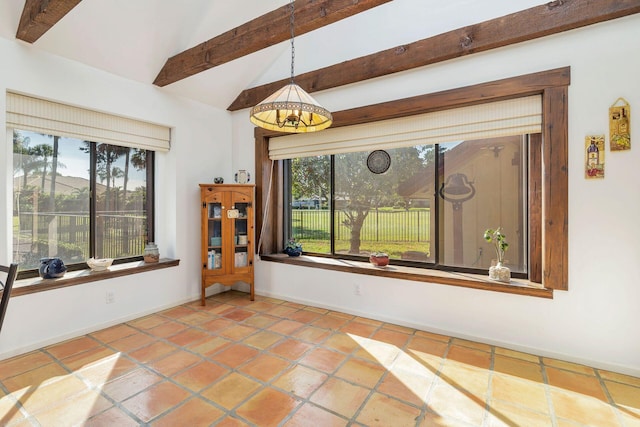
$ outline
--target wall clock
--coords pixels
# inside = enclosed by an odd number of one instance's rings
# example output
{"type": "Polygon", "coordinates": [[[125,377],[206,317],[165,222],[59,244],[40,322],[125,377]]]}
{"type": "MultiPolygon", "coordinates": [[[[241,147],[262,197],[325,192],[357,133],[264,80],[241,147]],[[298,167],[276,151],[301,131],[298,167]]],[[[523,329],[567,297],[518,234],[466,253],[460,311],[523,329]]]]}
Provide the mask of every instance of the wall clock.
{"type": "Polygon", "coordinates": [[[367,162],[367,166],[370,171],[375,174],[380,174],[384,173],[389,169],[391,161],[390,155],[386,151],[382,150],[375,150],[368,155],[367,162]]]}

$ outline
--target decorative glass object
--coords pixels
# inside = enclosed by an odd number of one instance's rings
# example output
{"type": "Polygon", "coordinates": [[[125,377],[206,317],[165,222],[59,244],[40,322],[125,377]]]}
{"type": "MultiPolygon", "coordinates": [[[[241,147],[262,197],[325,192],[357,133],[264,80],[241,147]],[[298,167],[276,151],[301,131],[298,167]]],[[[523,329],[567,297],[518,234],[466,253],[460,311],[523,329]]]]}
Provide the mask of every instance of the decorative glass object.
{"type": "Polygon", "coordinates": [[[144,250],[144,253],[143,258],[146,263],[154,263],[159,261],[159,251],[157,245],[153,242],[149,242],[146,246],[144,250]]]}

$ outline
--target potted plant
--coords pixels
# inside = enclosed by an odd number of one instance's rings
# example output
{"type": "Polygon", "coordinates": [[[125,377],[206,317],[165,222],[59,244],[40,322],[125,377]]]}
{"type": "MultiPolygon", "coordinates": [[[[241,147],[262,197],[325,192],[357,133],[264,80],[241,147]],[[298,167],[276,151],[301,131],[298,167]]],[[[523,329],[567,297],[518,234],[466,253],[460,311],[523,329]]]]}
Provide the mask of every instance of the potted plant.
{"type": "Polygon", "coordinates": [[[501,226],[495,229],[488,228],[484,233],[484,239],[489,243],[493,244],[496,254],[495,266],[492,262],[492,265],[489,269],[489,276],[491,279],[503,282],[510,282],[510,269],[503,265],[505,258],[505,253],[509,246],[508,242],[506,241],[506,237],[502,232],[501,226]]]}
{"type": "Polygon", "coordinates": [[[284,251],[287,255],[295,257],[296,256],[300,256],[302,252],[302,245],[293,238],[289,238],[285,246],[284,251]]]}
{"type": "Polygon", "coordinates": [[[369,259],[371,264],[378,267],[384,267],[388,265],[389,263],[389,257],[387,253],[381,252],[373,252],[372,254],[371,252],[369,259]]]}

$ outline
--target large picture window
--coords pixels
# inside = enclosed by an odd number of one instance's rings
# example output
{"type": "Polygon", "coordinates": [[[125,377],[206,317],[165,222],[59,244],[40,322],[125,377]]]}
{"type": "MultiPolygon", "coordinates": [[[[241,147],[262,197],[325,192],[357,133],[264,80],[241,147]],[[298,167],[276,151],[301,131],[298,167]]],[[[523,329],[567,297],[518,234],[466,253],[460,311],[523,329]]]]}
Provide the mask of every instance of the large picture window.
{"type": "Polygon", "coordinates": [[[152,161],[154,152],[148,150],[94,142],[18,129],[13,129],[14,176],[13,183],[13,261],[19,263],[21,272],[36,270],[42,257],[60,257],[66,265],[84,267],[84,263],[89,257],[125,259],[141,257],[145,243],[153,229],[150,197],[153,193],[152,161]]]}
{"type": "Polygon", "coordinates": [[[289,202],[287,235],[301,242],[306,253],[366,259],[372,252],[386,252],[397,263],[449,270],[486,271],[496,256],[483,238],[484,229],[500,227],[509,238],[508,265],[517,276],[527,277],[527,181],[528,135],[515,136],[387,149],[392,164],[385,173],[373,173],[365,166],[370,151],[297,158],[287,161],[289,178],[286,192],[289,202]]]}

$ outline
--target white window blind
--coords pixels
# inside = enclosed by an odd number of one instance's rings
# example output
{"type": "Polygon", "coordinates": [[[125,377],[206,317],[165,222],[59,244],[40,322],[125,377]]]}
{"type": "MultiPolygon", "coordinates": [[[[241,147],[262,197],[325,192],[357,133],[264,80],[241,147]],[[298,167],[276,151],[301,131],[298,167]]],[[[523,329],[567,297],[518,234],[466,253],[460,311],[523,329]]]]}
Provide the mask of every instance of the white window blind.
{"type": "Polygon", "coordinates": [[[165,126],[150,123],[72,106],[14,93],[7,92],[7,127],[43,133],[76,138],[83,140],[156,151],[170,151],[170,128],[165,126]]]}
{"type": "Polygon", "coordinates": [[[273,160],[383,149],[488,138],[541,132],[542,122],[542,110],[541,95],[531,96],[476,105],[369,123],[324,130],[320,132],[288,135],[271,138],[269,142],[269,157],[273,160]]]}

